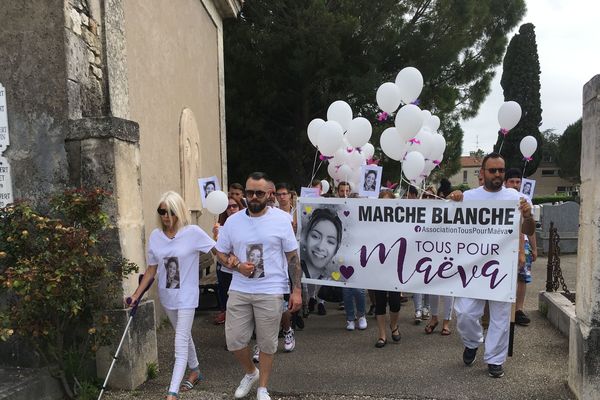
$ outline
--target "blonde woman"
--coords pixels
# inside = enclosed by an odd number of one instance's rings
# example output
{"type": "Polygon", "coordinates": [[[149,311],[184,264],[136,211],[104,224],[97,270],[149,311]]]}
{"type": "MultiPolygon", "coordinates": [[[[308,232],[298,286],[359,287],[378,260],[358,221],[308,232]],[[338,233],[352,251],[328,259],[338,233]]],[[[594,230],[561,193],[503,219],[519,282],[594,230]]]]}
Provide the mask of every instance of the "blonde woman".
{"type": "Polygon", "coordinates": [[[159,298],[175,331],[175,361],[170,385],[166,400],[177,400],[179,391],[187,391],[193,388],[201,379],[198,360],[191,333],[195,310],[199,301],[199,252],[207,253],[212,250],[215,243],[200,227],[190,224],[191,219],[184,201],[178,193],[169,190],[161,196],[157,210],[157,228],[152,231],[148,240],[147,257],[148,266],[142,282],[131,298],[133,305],[152,279],[158,274],[158,290],[159,298]],[[187,379],[182,383],[186,368],[186,363],[190,370],[187,379]]]}

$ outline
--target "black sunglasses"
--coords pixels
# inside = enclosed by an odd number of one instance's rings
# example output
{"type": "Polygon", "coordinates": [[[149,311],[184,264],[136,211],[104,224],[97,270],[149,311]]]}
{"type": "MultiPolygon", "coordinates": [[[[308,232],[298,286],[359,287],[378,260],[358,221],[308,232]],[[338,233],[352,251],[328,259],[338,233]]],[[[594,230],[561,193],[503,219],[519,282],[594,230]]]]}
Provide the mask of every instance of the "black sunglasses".
{"type": "MultiPolygon", "coordinates": [[[[157,213],[161,216],[163,216],[167,214],[167,209],[162,208],[158,207],[160,208],[157,208],[157,213]]],[[[176,214],[171,209],[171,214],[172,216],[176,216],[176,214]]]]}
{"type": "Polygon", "coordinates": [[[247,189],[245,190],[246,196],[249,200],[250,199],[255,196],[259,199],[260,199],[264,198],[267,194],[267,192],[260,190],[249,190],[247,189]]]}
{"type": "Polygon", "coordinates": [[[498,173],[502,174],[505,173],[505,168],[487,168],[487,170],[490,174],[494,174],[498,173]]]}

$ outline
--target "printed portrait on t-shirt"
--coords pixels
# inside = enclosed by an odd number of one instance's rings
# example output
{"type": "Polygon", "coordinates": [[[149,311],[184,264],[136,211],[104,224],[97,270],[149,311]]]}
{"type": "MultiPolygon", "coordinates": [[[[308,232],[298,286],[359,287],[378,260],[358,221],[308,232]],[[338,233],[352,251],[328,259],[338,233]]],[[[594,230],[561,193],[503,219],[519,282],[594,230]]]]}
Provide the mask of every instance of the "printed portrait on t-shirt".
{"type": "Polygon", "coordinates": [[[164,263],[166,271],[166,289],[180,289],[180,280],[179,261],[177,257],[168,257],[164,259],[164,263]]]}
{"type": "Polygon", "coordinates": [[[262,242],[257,244],[248,244],[246,250],[246,259],[248,263],[254,264],[254,273],[249,278],[261,278],[265,276],[263,254],[263,246],[262,242]]]}

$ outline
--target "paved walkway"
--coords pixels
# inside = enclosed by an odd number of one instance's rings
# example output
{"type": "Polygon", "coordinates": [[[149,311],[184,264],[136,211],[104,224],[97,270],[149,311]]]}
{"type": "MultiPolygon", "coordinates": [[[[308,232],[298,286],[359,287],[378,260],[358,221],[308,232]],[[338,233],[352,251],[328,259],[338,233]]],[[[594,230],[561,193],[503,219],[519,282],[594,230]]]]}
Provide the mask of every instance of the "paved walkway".
{"type": "MultiPolygon", "coordinates": [[[[567,386],[568,340],[552,327],[537,310],[537,293],[545,289],[545,258],[540,258],[534,267],[534,281],[529,287],[525,310],[533,320],[529,327],[516,327],[514,356],[505,363],[506,376],[501,379],[488,378],[486,365],[481,361],[482,348],[473,367],[466,367],[462,362],[462,346],[453,323],[451,336],[440,336],[439,329],[432,335],[424,335],[424,323],[416,327],[412,322],[412,302],[406,303],[400,313],[400,329],[403,335],[400,344],[389,344],[380,350],[374,347],[377,335],[374,317],[370,317],[368,330],[349,332],[345,331],[344,313],[337,310],[337,305],[330,305],[327,316],[311,315],[306,322],[306,329],[296,334],[296,350],[291,353],[278,353],[269,389],[273,399],[500,399],[574,399],[567,386]]],[[[222,326],[211,325],[213,312],[199,312],[196,316],[193,333],[206,380],[190,392],[181,394],[180,399],[230,399],[243,374],[231,354],[224,350],[225,340],[222,326]]],[[[132,392],[109,392],[105,399],[163,399],[170,379],[172,364],[173,331],[170,326],[159,330],[159,348],[160,376],[132,392]]],[[[575,255],[564,255],[562,265],[569,288],[575,290],[575,255]]],[[[255,398],[253,390],[247,398],[255,398]]]]}

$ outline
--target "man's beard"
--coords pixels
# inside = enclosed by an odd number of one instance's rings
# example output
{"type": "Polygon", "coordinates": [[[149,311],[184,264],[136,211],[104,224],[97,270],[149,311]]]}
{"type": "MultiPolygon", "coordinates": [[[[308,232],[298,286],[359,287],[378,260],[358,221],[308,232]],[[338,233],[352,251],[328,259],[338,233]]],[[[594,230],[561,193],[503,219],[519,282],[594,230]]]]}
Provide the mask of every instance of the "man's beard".
{"type": "Polygon", "coordinates": [[[496,179],[495,178],[488,180],[484,180],[484,184],[486,189],[493,192],[498,191],[502,188],[502,183],[503,183],[502,179],[497,179],[498,183],[494,182],[496,179]]]}
{"type": "Polygon", "coordinates": [[[266,201],[265,203],[261,202],[255,201],[257,202],[251,201],[248,205],[250,212],[254,213],[258,213],[265,209],[265,208],[267,205],[266,201]]]}

